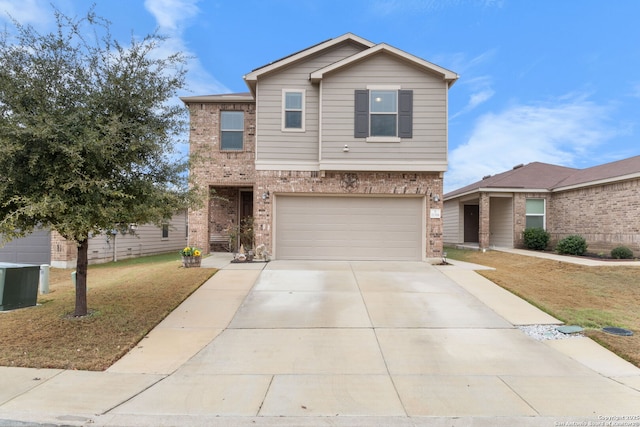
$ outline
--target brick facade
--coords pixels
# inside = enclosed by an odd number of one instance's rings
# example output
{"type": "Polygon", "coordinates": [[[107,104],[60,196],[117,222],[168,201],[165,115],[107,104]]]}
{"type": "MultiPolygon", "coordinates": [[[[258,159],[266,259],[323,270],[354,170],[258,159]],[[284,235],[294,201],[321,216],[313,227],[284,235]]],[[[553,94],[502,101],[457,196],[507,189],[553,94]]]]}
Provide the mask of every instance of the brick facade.
{"type": "Polygon", "coordinates": [[[73,268],[76,266],[78,249],[76,243],[72,241],[68,241],[57,232],[52,230],[51,235],[51,266],[57,268],[73,268]]]}
{"type": "Polygon", "coordinates": [[[553,193],[547,214],[547,229],[551,234],[552,244],[571,234],[579,234],[587,240],[589,252],[607,254],[613,248],[620,245],[626,246],[633,250],[636,256],[640,255],[640,217],[638,213],[640,209],[640,179],[632,180],[553,193]]]}
{"type": "Polygon", "coordinates": [[[637,213],[640,209],[640,180],[630,180],[609,184],[579,188],[571,190],[546,193],[513,193],[514,231],[514,247],[524,248],[523,234],[526,227],[526,200],[531,198],[538,199],[545,199],[546,213],[545,217],[547,230],[550,234],[550,247],[554,248],[558,241],[570,235],[580,235],[587,240],[589,252],[608,254],[615,246],[624,245],[633,250],[636,256],[640,256],[640,218],[637,213]]]}
{"type": "Polygon", "coordinates": [[[200,208],[189,210],[189,244],[201,248],[208,254],[210,248],[209,241],[211,233],[223,234],[237,222],[238,189],[253,189],[255,181],[255,102],[208,102],[188,104],[190,115],[190,153],[192,164],[190,173],[192,178],[204,192],[203,196],[204,200],[200,208]],[[221,111],[244,111],[243,151],[224,151],[220,149],[220,119],[221,111]]]}
{"type": "MultiPolygon", "coordinates": [[[[516,193],[513,195],[514,229],[514,247],[520,248],[524,248],[524,233],[526,226],[526,199],[545,199],[545,207],[549,208],[550,195],[547,193],[516,193]]],[[[549,229],[549,213],[547,212],[546,217],[547,225],[547,229],[549,229]]]]}
{"type": "Polygon", "coordinates": [[[273,209],[272,198],[278,194],[299,193],[322,194],[383,195],[422,195],[427,198],[426,221],[426,258],[440,258],[443,250],[442,237],[442,218],[430,218],[430,209],[442,209],[442,201],[434,202],[429,195],[434,194],[442,195],[443,183],[440,173],[365,172],[327,172],[323,173],[315,171],[257,171],[256,195],[254,208],[255,222],[255,239],[257,245],[264,244],[272,253],[273,229],[273,209]],[[261,197],[268,192],[269,197],[261,197]]]}

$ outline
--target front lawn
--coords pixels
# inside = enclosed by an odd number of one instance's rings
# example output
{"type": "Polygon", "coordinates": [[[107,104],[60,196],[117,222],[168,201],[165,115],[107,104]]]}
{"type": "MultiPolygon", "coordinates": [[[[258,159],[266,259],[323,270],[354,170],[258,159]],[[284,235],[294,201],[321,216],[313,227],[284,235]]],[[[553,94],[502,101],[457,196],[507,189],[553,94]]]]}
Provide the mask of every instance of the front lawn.
{"type": "Polygon", "coordinates": [[[546,312],[570,325],[577,325],[587,328],[585,334],[640,368],[640,267],[632,266],[617,266],[589,267],[568,263],[495,251],[485,252],[446,248],[448,258],[480,264],[496,268],[496,271],[478,271],[479,274],[537,306],[546,312]],[[602,332],[601,327],[614,326],[632,330],[635,335],[628,337],[616,336],[602,332]]]}
{"type": "Polygon", "coordinates": [[[50,293],[38,296],[38,306],[9,311],[0,312],[0,366],[10,366],[91,370],[104,370],[120,358],[187,297],[215,273],[216,269],[196,268],[182,268],[179,255],[173,254],[140,258],[105,264],[90,266],[88,274],[88,307],[91,314],[83,318],[73,318],[75,294],[71,279],[72,270],[50,269],[50,293]]]}

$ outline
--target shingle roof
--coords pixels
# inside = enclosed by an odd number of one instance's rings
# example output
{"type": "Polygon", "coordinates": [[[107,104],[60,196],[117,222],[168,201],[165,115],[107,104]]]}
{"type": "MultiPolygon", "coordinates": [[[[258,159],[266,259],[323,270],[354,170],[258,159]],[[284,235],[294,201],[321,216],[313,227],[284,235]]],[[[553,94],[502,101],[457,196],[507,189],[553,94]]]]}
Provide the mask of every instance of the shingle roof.
{"type": "Polygon", "coordinates": [[[554,188],[559,188],[572,186],[596,181],[609,180],[615,178],[619,178],[635,174],[640,174],[640,156],[633,157],[580,170],[558,183],[554,188]]]}
{"type": "Polygon", "coordinates": [[[491,176],[486,177],[479,181],[448,193],[443,196],[447,199],[463,194],[477,191],[481,189],[492,189],[497,191],[501,190],[516,189],[546,190],[551,191],[563,188],[584,185],[598,181],[620,178],[635,174],[640,175],[640,155],[630,158],[584,169],[578,169],[538,162],[533,162],[528,164],[515,167],[511,170],[491,176]]]}

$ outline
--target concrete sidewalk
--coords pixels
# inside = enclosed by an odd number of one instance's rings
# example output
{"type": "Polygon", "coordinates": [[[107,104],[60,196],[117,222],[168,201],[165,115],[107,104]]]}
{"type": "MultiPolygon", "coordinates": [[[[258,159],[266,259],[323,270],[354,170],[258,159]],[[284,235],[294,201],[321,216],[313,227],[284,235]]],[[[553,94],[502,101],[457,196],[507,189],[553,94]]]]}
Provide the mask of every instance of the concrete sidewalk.
{"type": "Polygon", "coordinates": [[[505,252],[521,255],[546,259],[592,267],[597,266],[640,266],[640,261],[630,260],[601,260],[577,256],[561,255],[553,253],[529,250],[510,248],[500,248],[496,247],[491,249],[496,251],[505,252]]]}
{"type": "Polygon", "coordinates": [[[559,324],[556,320],[476,274],[471,265],[454,261],[452,266],[434,266],[417,262],[308,262],[274,261],[270,263],[229,264],[229,256],[217,254],[202,262],[223,268],[152,331],[136,348],[105,372],[93,372],[0,368],[0,425],[167,426],[171,425],[344,426],[376,425],[383,426],[466,426],[556,425],[561,422],[602,421],[611,416],[635,416],[640,423],[640,370],[585,337],[553,341],[535,341],[513,326],[523,324],[559,324]]]}

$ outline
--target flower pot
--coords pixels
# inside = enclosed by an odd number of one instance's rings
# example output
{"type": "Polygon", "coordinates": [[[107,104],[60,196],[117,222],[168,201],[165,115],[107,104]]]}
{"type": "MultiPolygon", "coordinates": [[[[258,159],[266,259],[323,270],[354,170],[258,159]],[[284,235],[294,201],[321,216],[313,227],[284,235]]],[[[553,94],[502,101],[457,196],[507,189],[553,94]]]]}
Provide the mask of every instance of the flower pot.
{"type": "Polygon", "coordinates": [[[201,265],[201,256],[182,256],[182,261],[183,267],[187,268],[196,267],[200,267],[201,265]]]}

